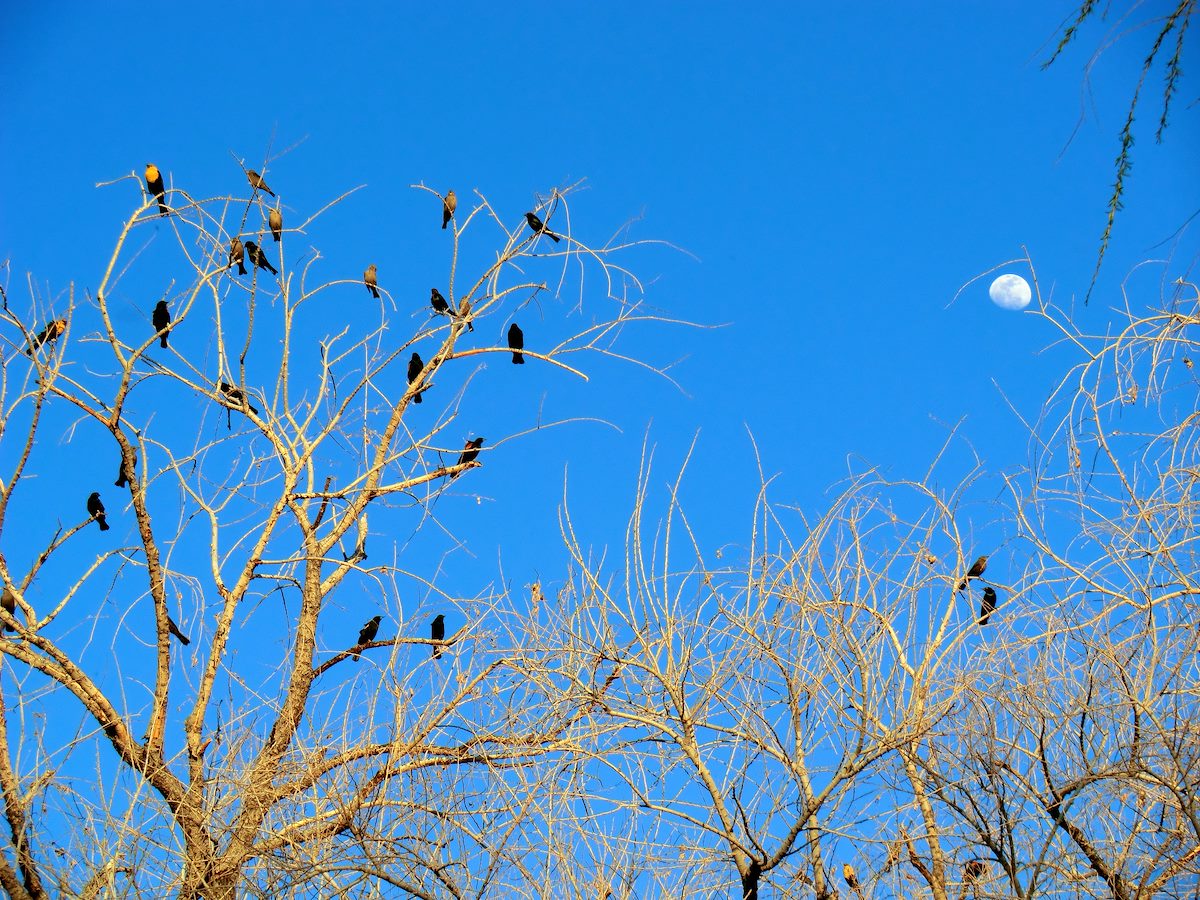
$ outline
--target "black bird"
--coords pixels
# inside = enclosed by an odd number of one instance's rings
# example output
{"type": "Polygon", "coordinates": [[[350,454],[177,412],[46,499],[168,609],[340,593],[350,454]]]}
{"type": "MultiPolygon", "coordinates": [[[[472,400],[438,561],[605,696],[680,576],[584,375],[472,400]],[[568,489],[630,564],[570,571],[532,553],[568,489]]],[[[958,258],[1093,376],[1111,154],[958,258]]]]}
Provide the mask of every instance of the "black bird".
{"type": "Polygon", "coordinates": [[[449,305],[447,300],[440,293],[436,287],[431,289],[431,304],[436,314],[449,314],[449,305]]]}
{"type": "Polygon", "coordinates": [[[157,199],[161,215],[166,216],[170,213],[165,201],[165,187],[161,173],[153,163],[146,163],[145,172],[145,178],[148,191],[157,199]]]}
{"type": "Polygon", "coordinates": [[[152,323],[156,332],[160,332],[160,346],[164,349],[168,347],[168,342],[169,328],[171,321],[171,317],[166,300],[159,300],[152,314],[152,323]]]}
{"type": "MultiPolygon", "coordinates": [[[[473,440],[468,440],[465,444],[463,449],[457,461],[457,465],[462,465],[476,460],[479,454],[482,445],[484,441],[484,437],[480,437],[473,440]]],[[[456,472],[451,477],[456,477],[462,472],[456,472]]]]}
{"type": "Polygon", "coordinates": [[[221,381],[219,386],[221,391],[226,397],[230,403],[234,404],[240,408],[244,404],[249,411],[257,416],[259,412],[253,405],[249,404],[244,393],[236,387],[226,382],[221,381]]]}
{"type": "MultiPolygon", "coordinates": [[[[382,616],[376,615],[364,624],[359,633],[356,648],[374,640],[378,632],[382,616]]],[[[359,659],[360,655],[356,650],[353,654],[354,659],[359,659]]]]}
{"type": "MultiPolygon", "coordinates": [[[[407,374],[407,382],[410,384],[417,378],[424,367],[424,363],[418,353],[414,352],[411,357],[408,365],[407,374]]],[[[413,398],[413,403],[422,403],[422,399],[421,392],[418,392],[413,398]]]]}
{"type": "Polygon", "coordinates": [[[274,275],[278,275],[277,271],[270,263],[261,249],[252,241],[245,241],[245,250],[251,262],[257,267],[267,269],[274,275]]]}
{"type": "Polygon", "coordinates": [[[980,618],[977,623],[982,626],[988,623],[990,615],[997,607],[997,595],[994,589],[990,586],[986,586],[982,598],[980,618]]]}
{"type": "MultiPolygon", "coordinates": [[[[15,618],[16,614],[16,607],[15,596],[12,591],[10,586],[6,585],[0,595],[0,606],[12,616],[15,618]]],[[[5,624],[4,631],[9,632],[14,632],[17,630],[15,626],[5,624]]]]}
{"type": "Polygon", "coordinates": [[[67,319],[52,320],[37,333],[31,340],[30,346],[25,349],[26,356],[32,356],[32,351],[39,348],[48,342],[53,344],[59,336],[65,333],[67,323],[67,319]]]}
{"type": "Polygon", "coordinates": [[[457,204],[456,194],[451,189],[444,198],[443,215],[442,229],[445,230],[449,221],[454,215],[457,204]]]}
{"type": "Polygon", "coordinates": [[[521,352],[524,346],[523,339],[523,333],[515,322],[511,324],[507,334],[508,347],[513,350],[512,359],[512,363],[518,365],[523,365],[525,361],[521,352]]]}
{"type": "Polygon", "coordinates": [[[236,236],[232,238],[230,243],[229,264],[228,268],[232,268],[235,262],[239,268],[239,274],[243,275],[247,274],[244,264],[244,249],[241,240],[236,236]]]}
{"type": "Polygon", "coordinates": [[[109,530],[109,526],[106,521],[105,512],[105,508],[102,503],[98,492],[94,492],[88,497],[87,504],[87,510],[90,516],[97,520],[101,531],[109,530]]]}
{"type": "Polygon", "coordinates": [[[976,560],[969,570],[965,578],[958,584],[958,590],[964,590],[971,578],[976,578],[982,575],[987,566],[988,559],[988,555],[983,555],[976,560]]]}
{"type": "Polygon", "coordinates": [[[380,295],[377,286],[377,266],[374,264],[370,264],[364,273],[364,282],[367,288],[374,298],[379,299],[380,295]]]}
{"type": "Polygon", "coordinates": [[[263,191],[272,196],[276,196],[267,185],[261,176],[255,170],[247,170],[246,174],[249,182],[252,188],[263,191]]]}
{"type": "Polygon", "coordinates": [[[529,227],[537,234],[544,234],[551,238],[556,243],[560,241],[560,237],[547,229],[545,225],[535,213],[528,211],[525,215],[529,227]]]}
{"type": "Polygon", "coordinates": [[[181,631],[173,620],[168,615],[167,620],[169,633],[175,636],[180,641],[182,645],[186,646],[190,644],[190,639],[181,631]]]}
{"type": "MultiPolygon", "coordinates": [[[[445,637],[444,615],[438,614],[433,620],[431,624],[431,639],[435,641],[442,641],[445,637]]],[[[436,658],[440,657],[442,648],[436,644],[433,648],[433,657],[436,658]]]]}
{"type": "Polygon", "coordinates": [[[976,881],[984,875],[986,871],[985,863],[979,859],[972,859],[967,862],[964,871],[965,879],[968,883],[976,881]]]}
{"type": "MultiPolygon", "coordinates": [[[[123,455],[119,464],[119,471],[118,478],[114,485],[119,488],[124,488],[133,477],[133,469],[126,470],[123,455]]],[[[133,451],[133,466],[135,469],[137,462],[137,453],[135,448],[133,451]]]]}
{"type": "Polygon", "coordinates": [[[268,223],[275,242],[281,241],[282,223],[281,211],[276,207],[270,211],[269,216],[268,223]]]}

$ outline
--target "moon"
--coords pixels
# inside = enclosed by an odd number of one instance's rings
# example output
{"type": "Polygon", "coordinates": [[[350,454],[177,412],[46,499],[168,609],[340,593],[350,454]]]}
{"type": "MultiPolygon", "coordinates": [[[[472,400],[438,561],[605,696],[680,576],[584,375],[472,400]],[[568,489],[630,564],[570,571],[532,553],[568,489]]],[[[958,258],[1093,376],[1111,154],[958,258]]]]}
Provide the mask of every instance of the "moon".
{"type": "Polygon", "coordinates": [[[1005,274],[996,278],[989,287],[989,296],[994,304],[1003,309],[1017,311],[1025,309],[1031,303],[1032,293],[1029,283],[1021,276],[1013,274],[1005,274]]]}

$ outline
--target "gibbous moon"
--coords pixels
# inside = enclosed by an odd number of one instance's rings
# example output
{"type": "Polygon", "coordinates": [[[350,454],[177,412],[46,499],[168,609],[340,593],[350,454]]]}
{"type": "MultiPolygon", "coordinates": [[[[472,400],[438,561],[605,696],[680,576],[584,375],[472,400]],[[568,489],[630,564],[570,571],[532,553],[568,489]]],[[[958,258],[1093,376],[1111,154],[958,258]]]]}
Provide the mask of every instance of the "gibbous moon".
{"type": "Polygon", "coordinates": [[[993,281],[989,288],[989,295],[993,303],[1002,309],[1018,311],[1027,307],[1031,303],[1032,294],[1030,286],[1026,280],[1020,276],[1013,274],[1006,274],[1000,276],[993,281]]]}

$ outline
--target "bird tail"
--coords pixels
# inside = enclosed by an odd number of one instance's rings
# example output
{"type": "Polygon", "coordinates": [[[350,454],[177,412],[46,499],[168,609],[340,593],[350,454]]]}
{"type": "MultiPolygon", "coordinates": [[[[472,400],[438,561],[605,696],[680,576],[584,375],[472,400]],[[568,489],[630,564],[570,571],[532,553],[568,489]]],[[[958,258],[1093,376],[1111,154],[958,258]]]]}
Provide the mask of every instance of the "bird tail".
{"type": "Polygon", "coordinates": [[[432,655],[434,659],[440,658],[442,654],[442,649],[440,645],[438,645],[433,647],[433,653],[432,655]]]}
{"type": "Polygon", "coordinates": [[[160,199],[159,204],[160,214],[162,216],[168,216],[170,213],[169,207],[160,199]]]}
{"type": "Polygon", "coordinates": [[[987,625],[990,617],[990,611],[986,612],[979,618],[978,623],[981,626],[987,625]]]}
{"type": "Polygon", "coordinates": [[[423,402],[423,400],[420,392],[419,392],[413,396],[413,402],[419,404],[423,402]]]}
{"type": "Polygon", "coordinates": [[[264,260],[264,264],[269,271],[274,275],[278,275],[278,272],[268,261],[264,260]]]}
{"type": "Polygon", "coordinates": [[[273,232],[273,238],[275,242],[280,242],[281,238],[281,233],[279,232],[273,232]]]}
{"type": "Polygon", "coordinates": [[[442,226],[442,230],[446,230],[449,219],[449,218],[444,217],[444,218],[442,226]]]}
{"type": "Polygon", "coordinates": [[[168,336],[164,333],[160,339],[160,344],[161,348],[166,349],[168,348],[168,336]]]}
{"type": "Polygon", "coordinates": [[[253,415],[259,415],[259,410],[251,405],[247,404],[248,408],[253,415]]]}
{"type": "Polygon", "coordinates": [[[559,243],[561,239],[559,236],[554,233],[549,231],[545,231],[545,234],[551,238],[555,243],[559,243]]]}
{"type": "Polygon", "coordinates": [[[380,295],[379,291],[374,287],[370,287],[371,293],[375,299],[379,299],[380,295]]]}
{"type": "Polygon", "coordinates": [[[525,361],[522,353],[518,352],[513,352],[512,364],[517,365],[523,365],[525,361]]]}
{"type": "Polygon", "coordinates": [[[966,589],[968,583],[968,579],[964,579],[964,580],[960,582],[957,588],[958,591],[962,591],[966,589]]]}
{"type": "Polygon", "coordinates": [[[99,517],[98,519],[99,525],[99,530],[104,531],[110,530],[110,527],[106,521],[105,517],[99,517]]]}

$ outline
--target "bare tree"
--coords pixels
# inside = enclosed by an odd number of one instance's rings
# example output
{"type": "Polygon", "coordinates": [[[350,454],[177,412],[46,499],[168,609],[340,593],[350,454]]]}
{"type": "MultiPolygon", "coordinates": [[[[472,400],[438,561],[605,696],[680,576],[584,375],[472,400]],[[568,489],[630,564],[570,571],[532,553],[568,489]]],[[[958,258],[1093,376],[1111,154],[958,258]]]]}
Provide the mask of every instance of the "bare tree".
{"type": "MultiPolygon", "coordinates": [[[[461,199],[449,236],[440,312],[425,298],[393,297],[382,265],[375,300],[360,277],[331,277],[303,238],[344,195],[307,217],[287,208],[280,241],[264,240],[273,209],[262,200],[268,178],[282,198],[287,188],[263,168],[245,194],[197,198],[178,186],[146,195],[121,229],[94,296],[76,293],[17,312],[5,285],[3,320],[9,343],[0,384],[5,475],[0,491],[0,574],[12,603],[1,615],[0,777],[8,826],[0,882],[12,897],[84,896],[328,896],[369,885],[392,885],[419,897],[482,895],[537,868],[505,853],[541,824],[540,785],[586,725],[587,707],[548,699],[528,671],[537,651],[523,617],[502,595],[454,596],[377,535],[435,521],[437,498],[486,476],[488,458],[521,432],[463,446],[465,400],[487,375],[479,361],[508,362],[512,352],[501,337],[517,309],[546,308],[548,327],[527,336],[525,362],[585,377],[575,360],[585,353],[614,354],[621,329],[655,317],[641,307],[641,286],[620,261],[632,244],[619,232],[605,244],[591,245],[572,227],[568,189],[556,190],[534,207],[556,239],[529,230],[521,210],[496,210],[482,194],[461,199]],[[55,531],[39,499],[37,476],[50,474],[46,457],[59,433],[110,459],[129,493],[105,492],[114,539],[94,556],[96,525],[83,511],[55,531]],[[379,598],[380,632],[360,642],[338,609],[337,594],[352,585],[379,598]],[[170,313],[169,330],[122,298],[139,277],[156,288],[170,313]],[[432,615],[454,610],[468,625],[431,639],[432,615]],[[346,296],[364,313],[330,316],[346,296]],[[145,682],[134,659],[153,660],[145,682]],[[155,410],[174,410],[165,428],[155,410]],[[250,270],[239,276],[237,250],[250,270]]],[[[430,223],[442,212],[441,195],[430,193],[430,223]]]]}

